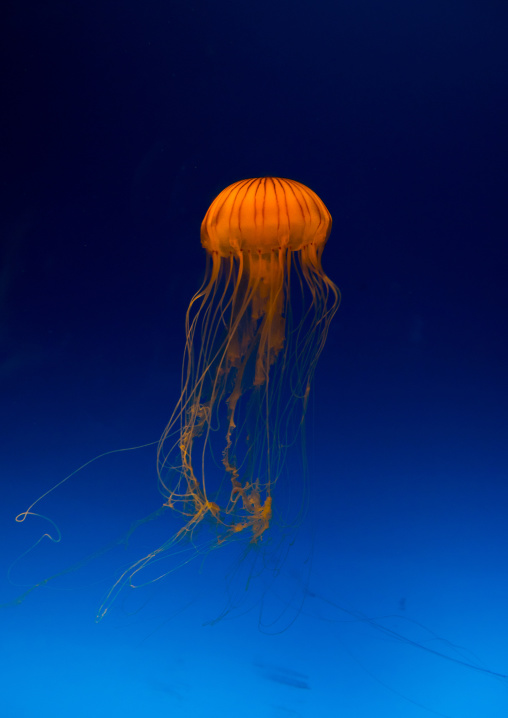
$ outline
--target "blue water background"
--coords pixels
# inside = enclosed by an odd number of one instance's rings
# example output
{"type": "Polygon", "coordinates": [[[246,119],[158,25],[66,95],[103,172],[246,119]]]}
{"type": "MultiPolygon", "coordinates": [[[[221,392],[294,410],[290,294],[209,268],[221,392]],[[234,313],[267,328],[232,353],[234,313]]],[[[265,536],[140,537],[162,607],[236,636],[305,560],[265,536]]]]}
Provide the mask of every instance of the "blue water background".
{"type": "MultiPolygon", "coordinates": [[[[58,3],[11,3],[3,29],[5,53],[0,306],[1,389],[0,526],[0,714],[6,718],[112,716],[291,716],[505,718],[508,704],[508,669],[507,477],[508,473],[506,220],[508,88],[505,5],[497,2],[288,2],[58,3]],[[121,593],[102,622],[94,622],[101,602],[123,568],[170,537],[182,524],[169,517],[142,527],[131,539],[28,595],[20,605],[7,605],[32,585],[115,542],[132,524],[159,507],[154,447],[104,457],[83,470],[36,507],[62,531],[59,545],[46,540],[26,552],[52,524],[35,516],[20,525],[14,518],[68,473],[102,452],[157,441],[179,396],[185,308],[204,277],[204,256],[199,241],[200,220],[217,192],[236,179],[270,174],[298,179],[313,188],[329,207],[335,223],[322,263],[343,294],[317,373],[307,419],[309,513],[274,573],[269,537],[257,554],[240,542],[185,564],[162,581],[121,593]]],[[[304,484],[298,452],[289,458],[296,493],[304,484]]],[[[274,501],[294,500],[287,481],[274,501]]]]}

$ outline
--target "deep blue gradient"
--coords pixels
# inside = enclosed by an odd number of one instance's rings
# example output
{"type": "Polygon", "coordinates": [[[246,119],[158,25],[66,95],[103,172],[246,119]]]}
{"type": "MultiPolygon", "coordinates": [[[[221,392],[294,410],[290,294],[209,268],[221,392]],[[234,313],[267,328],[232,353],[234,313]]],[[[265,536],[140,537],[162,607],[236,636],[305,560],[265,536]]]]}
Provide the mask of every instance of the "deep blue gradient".
{"type": "MultiPolygon", "coordinates": [[[[7,718],[145,716],[412,718],[504,718],[508,713],[508,681],[491,673],[508,675],[508,385],[507,362],[508,12],[505,2],[457,0],[194,2],[20,2],[10,3],[2,28],[2,161],[0,285],[1,488],[0,517],[0,714],[7,718]],[[176,515],[140,527],[127,546],[115,545],[132,524],[160,507],[154,447],[106,456],[83,469],[34,508],[57,524],[63,540],[29,549],[53,524],[35,516],[20,524],[14,518],[71,471],[103,452],[157,441],[179,396],[186,305],[202,280],[206,260],[199,239],[200,222],[214,196],[233,180],[273,174],[304,182],[322,197],[335,221],[322,263],[343,294],[317,373],[307,418],[309,512],[282,562],[277,534],[249,550],[240,541],[173,571],[165,580],[122,592],[100,624],[94,621],[100,604],[121,570],[182,528],[176,515]],[[34,584],[96,553],[96,557],[29,594],[20,605],[6,605],[34,584]]],[[[304,483],[298,448],[289,460],[291,478],[273,498],[282,507],[304,483]]]]}

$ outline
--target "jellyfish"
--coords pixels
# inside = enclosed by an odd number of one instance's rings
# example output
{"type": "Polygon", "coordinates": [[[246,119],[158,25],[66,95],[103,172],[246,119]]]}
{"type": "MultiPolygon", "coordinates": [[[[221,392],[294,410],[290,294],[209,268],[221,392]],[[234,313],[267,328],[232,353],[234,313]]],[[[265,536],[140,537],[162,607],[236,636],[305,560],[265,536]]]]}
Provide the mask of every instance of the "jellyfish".
{"type": "MultiPolygon", "coordinates": [[[[112,590],[114,595],[126,581],[134,585],[134,575],[165,556],[187,537],[198,553],[242,537],[251,543],[261,543],[275,516],[282,522],[297,521],[303,506],[296,509],[296,516],[289,518],[277,506],[275,491],[288,451],[302,427],[314,372],[326,340],[330,322],[339,305],[340,291],[322,269],[321,257],[331,230],[332,218],[323,201],[310,189],[297,181],[273,177],[240,180],[224,189],[212,202],[201,225],[201,243],[208,257],[204,283],[192,298],[186,314],[181,396],[157,446],[157,474],[164,507],[182,516],[182,524],[175,535],[122,574],[112,590]],[[205,524],[211,533],[203,544],[198,543],[197,531],[205,524]]],[[[112,599],[111,593],[98,615],[103,615],[112,599]]]]}
{"type": "MultiPolygon", "coordinates": [[[[321,257],[332,227],[332,219],[323,201],[311,189],[297,181],[273,177],[240,180],[224,189],[212,202],[201,225],[201,243],[206,253],[207,263],[203,284],[191,299],[185,318],[185,340],[180,397],[159,441],[157,451],[157,477],[163,506],[134,524],[123,539],[125,544],[140,525],[171,512],[180,517],[180,527],[166,541],[125,570],[110,589],[96,617],[100,621],[124,585],[138,586],[162,578],[175,569],[163,569],[151,581],[140,580],[140,573],[150,565],[158,573],[161,560],[180,553],[180,546],[190,546],[194,557],[235,540],[256,546],[263,542],[274,522],[281,526],[296,525],[305,509],[305,496],[291,496],[291,512],[287,508],[285,492],[277,496],[276,488],[285,466],[287,453],[302,432],[312,379],[333,317],[341,300],[339,290],[323,271],[321,257]]],[[[32,512],[33,505],[18,517],[19,522],[32,512]]]]}
{"type": "Polygon", "coordinates": [[[300,424],[306,409],[312,377],[340,297],[338,289],[322,270],[321,256],[331,230],[331,215],[320,198],[311,189],[296,181],[273,177],[240,180],[224,189],[211,204],[201,225],[201,243],[207,254],[208,265],[204,283],[191,300],[185,322],[186,339],[180,401],[157,446],[159,487],[166,506],[183,515],[184,523],[175,538],[192,533],[206,517],[215,527],[218,544],[242,533],[252,542],[261,541],[271,522],[274,509],[274,490],[290,443],[292,415],[298,406],[300,424]],[[214,480],[209,480],[209,465],[214,473],[214,480]]]}

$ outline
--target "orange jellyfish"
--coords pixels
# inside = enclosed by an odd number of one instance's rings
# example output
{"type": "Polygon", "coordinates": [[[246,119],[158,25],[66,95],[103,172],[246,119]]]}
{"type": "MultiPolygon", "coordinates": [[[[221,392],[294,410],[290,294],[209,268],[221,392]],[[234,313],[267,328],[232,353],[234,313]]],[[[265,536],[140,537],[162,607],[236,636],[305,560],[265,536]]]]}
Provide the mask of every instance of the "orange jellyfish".
{"type": "Polygon", "coordinates": [[[323,271],[321,257],[333,223],[325,204],[310,188],[296,181],[273,177],[240,180],[224,189],[211,204],[201,225],[201,243],[207,253],[208,263],[204,283],[191,300],[185,321],[186,340],[183,363],[181,396],[159,442],[157,454],[159,488],[166,508],[183,516],[183,524],[175,535],[124,572],[108,595],[98,615],[100,620],[123,585],[139,585],[137,573],[172,553],[186,536],[196,556],[231,540],[246,537],[249,543],[259,543],[269,530],[272,521],[296,523],[304,502],[292,499],[297,516],[289,517],[283,509],[285,497],[276,497],[276,486],[284,467],[286,454],[302,428],[311,382],[332,318],[340,302],[339,290],[323,271]],[[204,542],[195,535],[204,524],[212,534],[204,542]]]}
{"type": "MultiPolygon", "coordinates": [[[[174,558],[180,565],[231,540],[243,540],[250,544],[259,544],[269,532],[274,521],[282,528],[297,524],[306,502],[291,495],[291,511],[287,509],[287,491],[278,496],[275,488],[285,469],[287,451],[296,441],[302,429],[312,378],[340,299],[339,290],[323,271],[321,257],[333,223],[325,204],[311,189],[296,181],[272,177],[241,180],[224,189],[211,204],[201,225],[201,242],[207,254],[207,269],[203,284],[191,300],[185,320],[186,341],[183,360],[181,396],[157,446],[158,481],[164,504],[150,515],[136,522],[120,542],[125,543],[139,526],[171,511],[183,517],[183,524],[173,536],[125,570],[111,588],[98,612],[97,620],[101,620],[124,585],[151,583],[176,569],[159,569],[160,560],[174,558]],[[140,573],[150,565],[158,574],[142,581],[140,573]]],[[[36,502],[16,520],[22,521],[32,513],[36,502]]]]}
{"type": "Polygon", "coordinates": [[[301,425],[308,399],[311,380],[340,297],[338,289],[322,270],[321,255],[331,230],[331,216],[321,199],[311,189],[296,181],[272,177],[241,180],[224,189],[211,204],[201,225],[201,242],[210,260],[203,285],[191,300],[186,317],[186,340],[180,401],[161,438],[158,449],[158,476],[165,505],[183,515],[185,523],[175,538],[192,533],[206,517],[212,520],[218,544],[241,533],[255,542],[264,537],[276,508],[275,485],[282,469],[285,451],[292,441],[296,414],[296,426],[301,425]]]}

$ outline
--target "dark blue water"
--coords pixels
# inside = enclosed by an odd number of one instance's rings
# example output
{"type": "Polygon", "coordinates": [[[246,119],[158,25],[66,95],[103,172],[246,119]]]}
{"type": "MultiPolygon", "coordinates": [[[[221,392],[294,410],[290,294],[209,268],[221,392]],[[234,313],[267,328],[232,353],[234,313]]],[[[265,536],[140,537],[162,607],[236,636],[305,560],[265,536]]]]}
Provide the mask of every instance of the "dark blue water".
{"type": "Polygon", "coordinates": [[[2,30],[4,46],[0,281],[1,507],[0,713],[8,718],[39,716],[293,716],[498,718],[508,712],[507,532],[508,484],[506,220],[508,86],[505,5],[495,2],[305,2],[128,4],[11,2],[2,30]],[[307,474],[303,472],[298,443],[288,457],[288,473],[273,494],[281,511],[308,490],[307,513],[297,530],[268,532],[257,547],[240,540],[207,552],[198,550],[211,528],[169,555],[136,589],[124,587],[98,624],[98,609],[121,572],[180,530],[181,518],[166,514],[141,526],[122,544],[130,526],[160,508],[154,445],[97,459],[47,496],[22,524],[14,518],[72,471],[101,453],[158,441],[179,396],[186,306],[203,279],[205,259],[199,240],[200,223],[215,194],[237,179],[268,175],[295,178],[319,193],[335,220],[323,258],[324,269],[342,290],[342,302],[321,357],[307,414],[307,474]],[[5,605],[54,575],[17,605],[5,605]]]}

